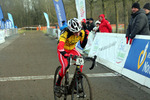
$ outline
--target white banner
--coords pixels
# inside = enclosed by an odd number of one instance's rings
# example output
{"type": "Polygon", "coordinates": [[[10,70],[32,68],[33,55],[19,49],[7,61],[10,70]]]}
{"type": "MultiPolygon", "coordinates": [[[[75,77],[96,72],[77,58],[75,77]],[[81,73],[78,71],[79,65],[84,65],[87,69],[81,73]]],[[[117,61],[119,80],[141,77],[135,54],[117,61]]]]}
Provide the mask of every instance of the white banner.
{"type": "Polygon", "coordinates": [[[84,49],[84,52],[87,54],[89,54],[90,49],[91,49],[93,41],[94,41],[95,33],[96,32],[90,32],[88,36],[88,40],[86,45],[84,49]]]}
{"type": "Polygon", "coordinates": [[[5,39],[4,30],[0,30],[0,44],[5,42],[5,39]]]}
{"type": "Polygon", "coordinates": [[[78,18],[81,22],[82,19],[86,19],[86,11],[85,0],[75,0],[76,4],[77,14],[78,14],[78,18]]]}
{"type": "Polygon", "coordinates": [[[118,72],[121,73],[123,67],[130,48],[130,45],[127,45],[126,42],[125,36],[124,34],[102,33],[97,33],[92,45],[91,49],[89,53],[89,56],[97,55],[98,59],[99,62],[118,72]]]}

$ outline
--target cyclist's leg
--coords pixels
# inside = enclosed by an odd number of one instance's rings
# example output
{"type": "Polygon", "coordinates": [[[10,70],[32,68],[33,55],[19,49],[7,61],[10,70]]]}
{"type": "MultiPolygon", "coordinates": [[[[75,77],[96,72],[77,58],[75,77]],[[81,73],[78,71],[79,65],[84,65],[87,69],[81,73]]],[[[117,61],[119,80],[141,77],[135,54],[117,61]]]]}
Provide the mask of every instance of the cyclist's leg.
{"type": "Polygon", "coordinates": [[[58,51],[57,50],[59,61],[62,67],[61,68],[59,72],[59,76],[57,81],[56,84],[57,85],[61,85],[61,81],[63,78],[66,72],[66,70],[65,69],[68,63],[67,59],[63,57],[61,53],[58,51]]]}
{"type": "MultiPolygon", "coordinates": [[[[81,56],[80,52],[78,51],[74,48],[74,49],[69,52],[69,54],[80,56],[81,56]]],[[[82,73],[83,67],[83,65],[80,66],[80,70],[82,73]]]]}

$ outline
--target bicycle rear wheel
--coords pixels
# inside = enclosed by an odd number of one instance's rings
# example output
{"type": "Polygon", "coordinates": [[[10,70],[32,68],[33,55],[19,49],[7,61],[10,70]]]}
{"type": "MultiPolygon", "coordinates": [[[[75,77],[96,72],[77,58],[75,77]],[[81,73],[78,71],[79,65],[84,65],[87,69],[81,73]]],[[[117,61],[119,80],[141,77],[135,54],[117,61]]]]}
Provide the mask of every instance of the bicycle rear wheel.
{"type": "Polygon", "coordinates": [[[61,97],[57,97],[55,94],[55,86],[58,79],[60,68],[61,70],[61,66],[58,66],[55,72],[54,79],[53,89],[54,93],[54,99],[57,100],[64,100],[64,97],[62,96],[63,94],[63,89],[65,84],[62,83],[64,83],[64,79],[63,78],[60,88],[61,86],[61,91],[60,89],[61,93],[61,97]]]}
{"type": "Polygon", "coordinates": [[[80,73],[79,76],[78,74],[73,88],[72,86],[73,89],[72,90],[72,100],[92,100],[92,90],[90,84],[90,83],[87,76],[83,73],[80,73]]]}
{"type": "Polygon", "coordinates": [[[69,98],[67,94],[68,90],[67,92],[67,85],[66,87],[67,83],[66,85],[65,80],[67,80],[68,77],[65,75],[66,76],[62,79],[60,88],[61,96],[59,97],[58,98],[55,94],[55,87],[59,74],[59,72],[61,68],[61,66],[58,66],[58,67],[55,72],[54,79],[53,92],[54,90],[54,99],[57,100],[67,100],[68,97],[68,100],[69,100],[71,99],[71,96],[70,99],[69,98]]]}

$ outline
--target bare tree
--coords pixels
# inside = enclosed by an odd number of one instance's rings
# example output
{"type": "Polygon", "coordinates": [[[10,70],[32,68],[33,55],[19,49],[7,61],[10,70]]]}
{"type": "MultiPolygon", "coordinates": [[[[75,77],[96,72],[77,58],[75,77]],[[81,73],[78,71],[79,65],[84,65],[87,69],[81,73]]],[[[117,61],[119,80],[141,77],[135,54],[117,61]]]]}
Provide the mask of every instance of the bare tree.
{"type": "Polygon", "coordinates": [[[102,0],[102,4],[103,14],[107,15],[106,14],[106,11],[105,0],[102,0]]]}
{"type": "Polygon", "coordinates": [[[124,33],[126,33],[126,31],[128,23],[128,16],[127,5],[127,1],[129,0],[123,0],[123,10],[124,14],[123,12],[124,16],[124,33]]]}
{"type": "Polygon", "coordinates": [[[119,21],[118,17],[119,19],[118,13],[117,2],[119,1],[115,0],[114,1],[115,12],[115,16],[116,20],[115,19],[116,23],[116,34],[118,31],[118,26],[119,21]]]}

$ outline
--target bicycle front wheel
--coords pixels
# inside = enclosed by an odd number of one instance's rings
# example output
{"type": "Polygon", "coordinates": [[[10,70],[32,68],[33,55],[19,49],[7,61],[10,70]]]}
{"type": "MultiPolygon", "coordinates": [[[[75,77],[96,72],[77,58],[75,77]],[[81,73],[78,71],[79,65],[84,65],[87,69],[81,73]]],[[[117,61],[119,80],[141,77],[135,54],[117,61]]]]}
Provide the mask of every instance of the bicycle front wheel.
{"type": "Polygon", "coordinates": [[[67,85],[69,84],[67,83],[66,82],[68,78],[67,74],[69,73],[67,73],[64,77],[61,82],[60,89],[60,93],[62,94],[58,97],[55,92],[55,87],[59,74],[59,72],[61,68],[61,66],[60,66],[56,69],[54,77],[54,83],[53,87],[54,91],[54,99],[57,100],[70,100],[71,98],[71,96],[68,96],[67,85]]]}
{"type": "Polygon", "coordinates": [[[79,73],[79,75],[77,75],[76,80],[74,86],[72,90],[72,100],[92,100],[92,91],[88,77],[83,73],[79,73]]]}

